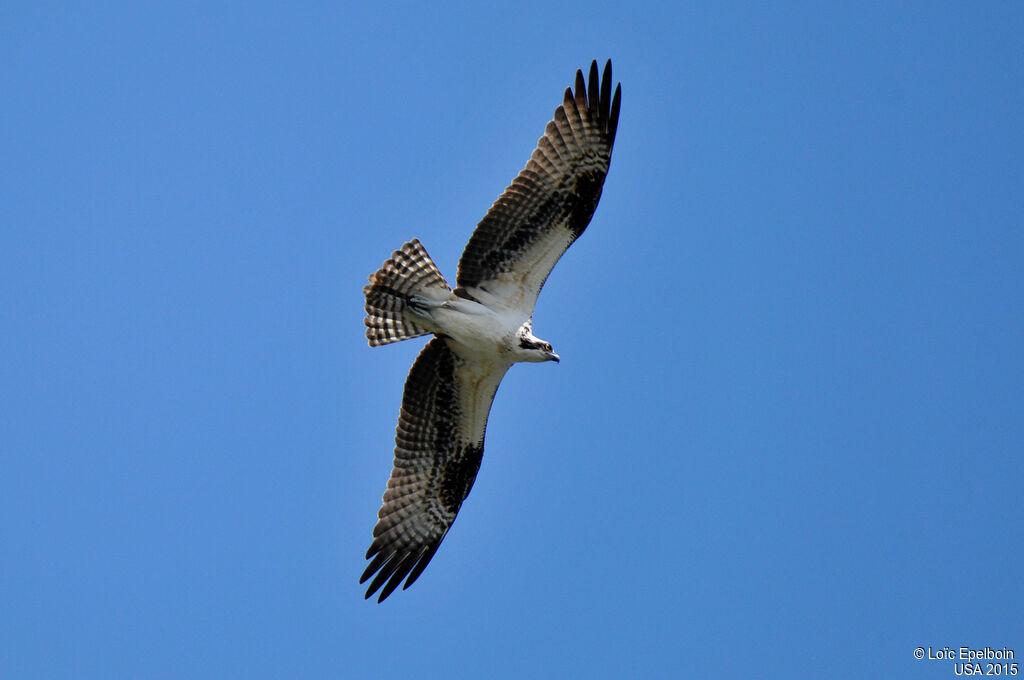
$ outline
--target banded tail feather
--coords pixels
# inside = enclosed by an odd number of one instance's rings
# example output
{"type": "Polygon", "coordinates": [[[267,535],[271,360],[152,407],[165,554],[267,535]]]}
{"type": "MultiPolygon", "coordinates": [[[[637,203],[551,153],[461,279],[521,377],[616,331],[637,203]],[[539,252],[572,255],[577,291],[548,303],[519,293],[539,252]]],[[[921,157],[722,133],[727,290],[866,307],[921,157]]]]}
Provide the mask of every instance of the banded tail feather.
{"type": "Polygon", "coordinates": [[[423,318],[410,309],[410,299],[417,296],[440,302],[446,299],[452,290],[418,239],[413,239],[394,252],[378,271],[369,277],[369,284],[364,287],[367,335],[370,346],[378,346],[424,335],[434,331],[422,324],[423,318]]]}

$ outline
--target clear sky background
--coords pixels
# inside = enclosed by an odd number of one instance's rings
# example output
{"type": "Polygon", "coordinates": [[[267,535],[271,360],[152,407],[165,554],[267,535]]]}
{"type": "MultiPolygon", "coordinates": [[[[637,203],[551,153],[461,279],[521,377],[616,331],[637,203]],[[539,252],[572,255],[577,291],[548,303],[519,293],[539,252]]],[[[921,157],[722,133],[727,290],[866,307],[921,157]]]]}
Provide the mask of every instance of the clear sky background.
{"type": "Polygon", "coordinates": [[[402,678],[953,677],[952,661],[915,661],[914,647],[1008,647],[1024,658],[1024,461],[1024,3],[952,3],[478,3],[5,3],[0,18],[0,678],[402,678]],[[513,367],[496,396],[479,480],[442,547],[417,584],[378,606],[357,583],[389,470],[403,380],[423,340],[371,350],[364,337],[361,289],[368,275],[404,241],[418,236],[450,279],[473,226],[525,162],[578,67],[610,57],[624,93],[611,173],[593,223],[555,270],[539,300],[534,329],[561,354],[562,363],[513,367]]]}

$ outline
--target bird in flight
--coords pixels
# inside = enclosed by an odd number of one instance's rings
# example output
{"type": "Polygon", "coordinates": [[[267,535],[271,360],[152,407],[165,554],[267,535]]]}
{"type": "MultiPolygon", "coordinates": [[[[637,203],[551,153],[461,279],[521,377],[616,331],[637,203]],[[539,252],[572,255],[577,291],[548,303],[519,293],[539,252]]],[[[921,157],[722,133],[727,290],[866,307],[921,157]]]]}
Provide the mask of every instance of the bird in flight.
{"type": "Polygon", "coordinates": [[[621,87],[611,90],[611,61],[606,62],[601,78],[594,60],[587,80],[578,69],[574,89],[569,87],[525,167],[490,208],[473,233],[461,257],[453,291],[417,238],[395,251],[364,287],[367,335],[371,347],[429,334],[434,334],[415,361],[406,380],[396,435],[394,462],[366,559],[371,560],[359,580],[361,584],[372,578],[365,598],[380,590],[380,603],[403,582],[406,589],[419,577],[436,552],[473,485],[481,463],[487,419],[499,383],[513,363],[560,361],[549,343],[533,335],[532,314],[540,290],[560,256],[586,229],[599,201],[610,162],[619,114],[621,87]]]}

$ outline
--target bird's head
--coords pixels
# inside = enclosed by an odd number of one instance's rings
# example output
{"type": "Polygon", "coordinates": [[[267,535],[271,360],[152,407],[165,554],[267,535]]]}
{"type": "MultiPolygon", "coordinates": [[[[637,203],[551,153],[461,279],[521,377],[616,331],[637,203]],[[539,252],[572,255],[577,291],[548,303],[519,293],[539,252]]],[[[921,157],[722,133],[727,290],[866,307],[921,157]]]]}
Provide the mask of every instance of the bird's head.
{"type": "Polygon", "coordinates": [[[519,361],[534,362],[554,361],[556,363],[560,361],[559,356],[553,352],[551,344],[533,335],[531,326],[533,325],[528,323],[519,329],[518,338],[518,345],[516,354],[519,361]]]}

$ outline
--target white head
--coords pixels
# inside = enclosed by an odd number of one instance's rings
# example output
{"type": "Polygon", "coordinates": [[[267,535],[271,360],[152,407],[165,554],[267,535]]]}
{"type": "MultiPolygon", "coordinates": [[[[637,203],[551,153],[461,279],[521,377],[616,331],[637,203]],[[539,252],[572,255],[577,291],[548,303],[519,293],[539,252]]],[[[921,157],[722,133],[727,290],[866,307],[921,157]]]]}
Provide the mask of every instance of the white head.
{"type": "Polygon", "coordinates": [[[553,361],[557,363],[560,359],[558,355],[554,353],[550,344],[532,334],[532,322],[528,321],[518,331],[513,352],[517,361],[536,362],[553,361]]]}

